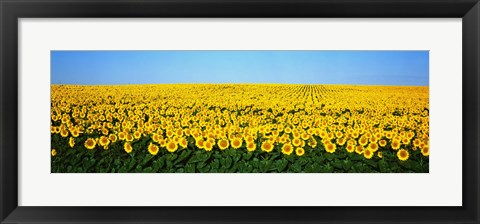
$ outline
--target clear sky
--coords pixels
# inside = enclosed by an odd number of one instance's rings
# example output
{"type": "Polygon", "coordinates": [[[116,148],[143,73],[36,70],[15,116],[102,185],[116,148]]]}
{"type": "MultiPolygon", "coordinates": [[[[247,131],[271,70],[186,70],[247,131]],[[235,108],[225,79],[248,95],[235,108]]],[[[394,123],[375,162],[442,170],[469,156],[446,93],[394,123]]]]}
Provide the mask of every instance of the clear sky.
{"type": "Polygon", "coordinates": [[[253,51],[51,51],[51,84],[76,84],[89,85],[167,83],[292,83],[315,84],[353,84],[376,85],[405,85],[428,86],[429,80],[429,51],[268,51],[257,50],[253,51]]]}

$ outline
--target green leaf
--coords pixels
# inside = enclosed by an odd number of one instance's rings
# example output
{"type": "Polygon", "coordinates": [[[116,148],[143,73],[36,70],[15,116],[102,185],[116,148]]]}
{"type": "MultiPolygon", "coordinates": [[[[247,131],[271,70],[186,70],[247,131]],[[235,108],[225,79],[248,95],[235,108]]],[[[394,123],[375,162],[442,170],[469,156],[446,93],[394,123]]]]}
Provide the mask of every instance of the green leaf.
{"type": "Polygon", "coordinates": [[[141,173],[142,171],[142,166],[141,165],[137,165],[136,170],[137,173],[141,173]]]}
{"type": "Polygon", "coordinates": [[[94,158],[90,158],[90,159],[86,157],[83,160],[83,167],[85,172],[89,172],[89,170],[94,164],[95,166],[95,160],[94,158]]]}
{"type": "Polygon", "coordinates": [[[190,173],[195,173],[195,166],[191,164],[187,164],[185,167],[185,172],[190,173]]]}
{"type": "Polygon", "coordinates": [[[343,165],[342,162],[336,159],[337,160],[335,160],[331,163],[333,167],[339,169],[343,169],[343,165]]]}
{"type": "Polygon", "coordinates": [[[206,163],[202,162],[198,162],[200,163],[197,163],[197,169],[199,169],[199,170],[206,166],[206,163]]]}
{"type": "Polygon", "coordinates": [[[244,161],[245,160],[250,160],[250,159],[253,155],[255,153],[251,152],[247,152],[243,154],[244,161]]]}
{"type": "Polygon", "coordinates": [[[201,161],[201,160],[198,155],[198,154],[191,156],[187,163],[187,164],[191,164],[196,163],[201,161]]]}
{"type": "Polygon", "coordinates": [[[253,170],[253,166],[249,165],[247,165],[246,167],[245,165],[244,172],[247,173],[251,173],[253,170]]]}
{"type": "Polygon", "coordinates": [[[379,162],[379,166],[380,172],[384,173],[389,172],[387,171],[388,167],[387,163],[383,160],[380,160],[379,162]]]}
{"type": "Polygon", "coordinates": [[[347,158],[345,161],[344,159],[342,166],[345,172],[348,172],[352,166],[351,160],[350,162],[347,158]]]}
{"type": "Polygon", "coordinates": [[[298,164],[294,163],[296,164],[294,164],[291,166],[291,170],[294,172],[299,173],[302,171],[302,167],[298,164]]]}
{"type": "Polygon", "coordinates": [[[210,171],[210,167],[208,166],[204,166],[204,167],[197,169],[202,173],[208,173],[210,171]]]}
{"type": "Polygon", "coordinates": [[[168,170],[172,169],[174,164],[173,163],[172,161],[168,160],[166,162],[166,166],[167,170],[168,170]]]}
{"type": "Polygon", "coordinates": [[[177,157],[177,154],[171,153],[166,155],[166,159],[170,161],[174,161],[177,157]]]}
{"type": "Polygon", "coordinates": [[[232,161],[231,157],[228,157],[224,160],[223,167],[226,169],[230,168],[231,164],[232,166],[232,161]]]}
{"type": "Polygon", "coordinates": [[[222,161],[218,159],[214,159],[211,164],[212,169],[213,169],[217,170],[220,166],[220,161],[222,161]]]}
{"type": "Polygon", "coordinates": [[[376,169],[378,168],[378,166],[377,162],[376,162],[372,159],[366,159],[365,162],[366,164],[376,169]]]}
{"type": "Polygon", "coordinates": [[[259,162],[258,158],[254,158],[253,160],[248,163],[255,168],[258,168],[259,166],[260,160],[259,162]]]}
{"type": "Polygon", "coordinates": [[[324,167],[325,172],[328,173],[332,173],[334,169],[328,162],[324,167]]]}
{"type": "Polygon", "coordinates": [[[233,160],[234,162],[238,162],[242,157],[241,152],[236,153],[233,157],[233,160]]]}
{"type": "Polygon", "coordinates": [[[261,162],[260,160],[259,167],[260,172],[264,173],[268,171],[269,170],[271,165],[271,161],[267,160],[262,160],[261,162]]]}
{"type": "Polygon", "coordinates": [[[326,152],[325,157],[328,161],[332,161],[335,157],[334,155],[330,153],[327,153],[326,152]]]}
{"type": "Polygon", "coordinates": [[[190,157],[191,151],[187,150],[183,150],[183,151],[180,155],[175,162],[175,164],[179,163],[186,159],[189,155],[190,157]]]}
{"type": "Polygon", "coordinates": [[[347,157],[347,155],[345,154],[343,149],[337,149],[337,153],[332,154],[336,157],[335,158],[339,159],[343,159],[347,157]],[[339,150],[343,152],[338,152],[339,150]]]}
{"type": "Polygon", "coordinates": [[[284,159],[280,159],[282,160],[278,160],[274,163],[276,163],[275,166],[276,171],[281,172],[285,169],[288,164],[288,161],[284,159]]]}

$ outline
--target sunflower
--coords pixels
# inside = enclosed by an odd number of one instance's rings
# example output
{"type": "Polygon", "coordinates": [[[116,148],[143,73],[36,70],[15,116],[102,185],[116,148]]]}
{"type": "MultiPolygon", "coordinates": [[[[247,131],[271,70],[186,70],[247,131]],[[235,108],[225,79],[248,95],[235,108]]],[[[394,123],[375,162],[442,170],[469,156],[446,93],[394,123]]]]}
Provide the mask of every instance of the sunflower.
{"type": "MultiPolygon", "coordinates": [[[[150,143],[148,147],[148,150],[150,154],[154,156],[158,154],[157,153],[159,152],[159,147],[156,145],[152,143],[150,143]]],[[[167,146],[167,150],[169,149],[167,146]]]]}
{"type": "Polygon", "coordinates": [[[381,158],[383,157],[383,155],[381,151],[378,151],[377,154],[378,157],[381,158]]]}
{"type": "Polygon", "coordinates": [[[112,134],[109,135],[109,138],[112,143],[116,142],[117,140],[117,136],[116,135],[112,133],[112,134]]]}
{"type": "Polygon", "coordinates": [[[414,137],[414,133],[410,131],[407,133],[407,138],[411,139],[412,138],[414,137]]]}
{"type": "Polygon", "coordinates": [[[391,139],[393,136],[394,135],[390,132],[387,132],[385,135],[385,136],[387,139],[391,139]]]}
{"type": "Polygon", "coordinates": [[[359,137],[359,133],[356,131],[355,130],[352,134],[353,139],[354,138],[358,138],[359,137]]]}
{"type": "Polygon", "coordinates": [[[424,146],[421,150],[422,155],[425,156],[429,156],[430,152],[429,150],[429,146],[424,146]]]}
{"type": "Polygon", "coordinates": [[[134,132],[134,138],[136,139],[140,139],[141,136],[141,132],[137,130],[137,131],[134,132]]]}
{"type": "Polygon", "coordinates": [[[356,146],[356,142],[357,144],[356,140],[352,139],[348,140],[347,143],[349,145],[356,146]]]}
{"type": "Polygon", "coordinates": [[[52,149],[51,152],[51,154],[53,157],[57,155],[57,153],[56,149],[52,149]]]}
{"type": "Polygon", "coordinates": [[[413,144],[416,148],[417,147],[420,145],[420,140],[419,139],[415,139],[413,142],[413,144]]]}
{"type": "Polygon", "coordinates": [[[204,144],[205,142],[203,138],[201,137],[200,137],[196,139],[196,144],[197,148],[201,148],[200,149],[204,148],[204,144]]]}
{"type": "Polygon", "coordinates": [[[126,139],[126,141],[130,142],[133,141],[134,138],[133,135],[129,134],[127,134],[126,139]]]}
{"type": "Polygon", "coordinates": [[[250,152],[255,151],[256,148],[256,144],[253,142],[248,142],[247,145],[247,150],[250,151],[250,152]]]}
{"type": "Polygon", "coordinates": [[[317,147],[317,142],[313,137],[309,140],[308,144],[310,147],[315,148],[317,147]]]}
{"type": "Polygon", "coordinates": [[[366,146],[368,142],[368,139],[366,137],[362,136],[358,141],[358,144],[362,146],[366,146]]]}
{"type": "Polygon", "coordinates": [[[96,141],[94,139],[90,138],[89,138],[84,142],[84,146],[88,149],[94,149],[96,145],[96,141]]]}
{"type": "Polygon", "coordinates": [[[325,146],[325,150],[329,153],[334,153],[336,150],[336,145],[332,143],[327,143],[325,146]]]}
{"type": "Polygon", "coordinates": [[[125,152],[130,153],[132,152],[132,147],[129,142],[125,142],[124,147],[125,152]]]}
{"type": "Polygon", "coordinates": [[[213,143],[209,141],[206,141],[204,145],[204,149],[207,151],[211,151],[213,148],[213,143]]]}
{"type": "Polygon", "coordinates": [[[244,138],[247,143],[249,142],[253,142],[254,140],[253,136],[249,135],[245,136],[244,138]]]}
{"type": "Polygon", "coordinates": [[[326,131],[324,130],[323,129],[320,133],[320,137],[323,139],[327,138],[327,134],[328,135],[326,131]]]}
{"type": "Polygon", "coordinates": [[[80,132],[77,128],[73,128],[75,129],[71,130],[71,135],[74,137],[78,137],[80,132]]]}
{"type": "Polygon", "coordinates": [[[179,136],[179,137],[183,136],[183,129],[178,129],[175,131],[175,135],[179,136]]]}
{"type": "Polygon", "coordinates": [[[108,135],[109,132],[108,129],[104,128],[102,130],[102,134],[104,135],[108,135]]]}
{"type": "Polygon", "coordinates": [[[330,133],[327,134],[327,138],[331,140],[336,136],[334,134],[330,132],[330,133]]]}
{"type": "Polygon", "coordinates": [[[392,149],[397,150],[400,148],[400,142],[396,140],[393,140],[391,144],[392,149]]]}
{"type": "Polygon", "coordinates": [[[73,148],[75,144],[75,141],[73,137],[70,137],[69,142],[70,147],[73,148]]]}
{"type": "Polygon", "coordinates": [[[335,134],[336,138],[338,139],[343,137],[343,133],[339,131],[338,130],[335,134]]]}
{"type": "Polygon", "coordinates": [[[233,139],[231,142],[232,147],[235,149],[239,149],[242,145],[242,138],[236,138],[238,137],[234,138],[233,139]]]}
{"type": "Polygon", "coordinates": [[[160,141],[161,137],[162,136],[156,133],[154,135],[153,133],[152,139],[153,141],[158,143],[160,141]]]}
{"type": "Polygon", "coordinates": [[[363,154],[365,158],[370,159],[373,157],[374,153],[370,148],[368,148],[364,150],[363,154]]]}
{"type": "Polygon", "coordinates": [[[285,144],[282,147],[282,153],[288,155],[289,155],[293,152],[293,148],[291,144],[289,143],[285,144]]]}
{"type": "Polygon", "coordinates": [[[368,147],[372,152],[376,152],[378,149],[378,144],[374,142],[371,142],[368,146],[368,147]]]}
{"type": "Polygon", "coordinates": [[[69,132],[68,130],[64,129],[62,131],[61,129],[60,135],[65,138],[66,137],[68,136],[69,132]]]}
{"type": "Polygon", "coordinates": [[[261,146],[262,151],[269,152],[271,152],[273,149],[274,148],[272,143],[269,141],[264,141],[261,146]]]}
{"type": "Polygon", "coordinates": [[[178,143],[183,149],[187,148],[188,144],[188,142],[186,138],[184,137],[182,137],[179,139],[179,143],[178,143]]]}
{"type": "Polygon", "coordinates": [[[178,148],[178,144],[174,141],[172,140],[168,140],[166,144],[166,147],[167,151],[171,152],[175,152],[178,148]]]}
{"type": "Polygon", "coordinates": [[[289,127],[286,127],[284,130],[285,133],[291,133],[292,131],[293,130],[289,127]]]}
{"type": "Polygon", "coordinates": [[[361,154],[363,153],[364,149],[365,148],[361,145],[357,145],[355,151],[356,153],[360,155],[361,154]]]}
{"type": "MultiPolygon", "coordinates": [[[[180,142],[180,138],[178,136],[174,136],[172,139],[172,141],[176,143],[177,144],[180,142]]],[[[209,140],[208,138],[207,140],[209,140]]]]}
{"type": "Polygon", "coordinates": [[[350,153],[354,152],[355,150],[355,146],[351,144],[349,144],[346,146],[346,150],[350,153]]]}
{"type": "Polygon", "coordinates": [[[102,146],[108,146],[110,142],[110,141],[107,137],[103,136],[101,136],[99,140],[99,144],[102,146]]]}
{"type": "Polygon", "coordinates": [[[298,138],[294,138],[292,141],[293,146],[298,147],[302,145],[302,140],[298,138]]]}
{"type": "Polygon", "coordinates": [[[310,137],[311,136],[307,133],[303,133],[302,135],[301,133],[301,138],[304,140],[308,140],[310,137]]]}
{"type": "Polygon", "coordinates": [[[299,147],[295,150],[297,156],[301,156],[304,155],[305,152],[303,148],[299,147]]]}
{"type": "Polygon", "coordinates": [[[346,140],[345,138],[339,138],[341,139],[337,139],[337,141],[338,145],[343,146],[345,144],[346,140]]]}
{"type": "Polygon", "coordinates": [[[383,139],[379,141],[379,144],[381,147],[385,147],[387,143],[386,140],[383,139]]]}
{"type": "Polygon", "coordinates": [[[223,139],[219,140],[217,144],[221,150],[227,149],[229,146],[229,141],[226,139],[223,139]]]}
{"type": "Polygon", "coordinates": [[[123,132],[119,132],[118,134],[118,138],[121,140],[125,140],[126,136],[125,132],[121,131],[123,132]]]}
{"type": "Polygon", "coordinates": [[[405,149],[400,149],[397,153],[397,155],[398,159],[402,161],[406,161],[409,157],[409,155],[408,151],[404,150],[405,149]]]}
{"type": "Polygon", "coordinates": [[[167,130],[166,134],[168,138],[171,138],[174,134],[174,132],[170,130],[167,130]]]}

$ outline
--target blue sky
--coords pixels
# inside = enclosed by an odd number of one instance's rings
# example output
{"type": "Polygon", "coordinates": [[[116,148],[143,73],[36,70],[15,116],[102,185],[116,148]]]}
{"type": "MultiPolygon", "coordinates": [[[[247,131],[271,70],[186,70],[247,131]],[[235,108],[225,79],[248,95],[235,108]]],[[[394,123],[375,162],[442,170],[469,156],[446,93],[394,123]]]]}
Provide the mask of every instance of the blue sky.
{"type": "Polygon", "coordinates": [[[51,84],[60,84],[102,85],[115,84],[182,83],[279,83],[312,84],[348,84],[371,85],[401,85],[428,86],[429,80],[429,51],[264,51],[257,50],[253,51],[51,51],[51,84]]]}

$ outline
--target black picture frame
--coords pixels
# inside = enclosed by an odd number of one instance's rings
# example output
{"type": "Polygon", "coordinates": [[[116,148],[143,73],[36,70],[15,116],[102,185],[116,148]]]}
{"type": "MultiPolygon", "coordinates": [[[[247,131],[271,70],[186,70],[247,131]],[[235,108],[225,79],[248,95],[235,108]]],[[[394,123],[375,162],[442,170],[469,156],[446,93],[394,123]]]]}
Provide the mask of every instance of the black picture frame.
{"type": "Polygon", "coordinates": [[[1,23],[0,28],[1,45],[0,64],[1,70],[0,117],[0,223],[243,223],[480,223],[479,188],[479,114],[480,31],[480,5],[477,0],[303,0],[141,0],[98,1],[88,0],[0,0],[1,23]],[[76,17],[96,18],[149,17],[202,17],[225,18],[229,17],[288,18],[294,17],[389,18],[462,18],[462,58],[462,111],[463,149],[462,194],[463,206],[459,207],[32,207],[18,206],[18,79],[18,18],[74,18],[76,17]]]}

